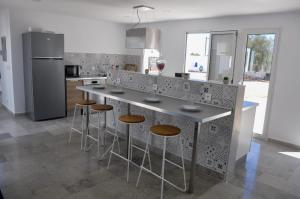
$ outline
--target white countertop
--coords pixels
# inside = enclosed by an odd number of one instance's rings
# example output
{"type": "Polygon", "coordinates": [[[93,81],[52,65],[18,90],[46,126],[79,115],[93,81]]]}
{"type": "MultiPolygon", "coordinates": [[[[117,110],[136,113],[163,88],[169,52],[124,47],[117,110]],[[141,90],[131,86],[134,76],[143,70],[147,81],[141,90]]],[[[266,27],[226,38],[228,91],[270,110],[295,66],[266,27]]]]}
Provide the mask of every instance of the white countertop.
{"type": "Polygon", "coordinates": [[[89,75],[91,76],[87,76],[73,77],[69,77],[65,79],[68,80],[73,81],[84,80],[106,80],[107,78],[108,77],[98,76],[89,75]]]}
{"type": "Polygon", "coordinates": [[[187,117],[197,122],[203,123],[211,121],[220,118],[231,115],[231,110],[203,104],[197,104],[201,110],[200,112],[187,112],[180,109],[181,106],[189,103],[187,101],[179,99],[158,95],[157,96],[162,100],[158,103],[153,103],[145,102],[145,98],[149,97],[149,93],[134,90],[123,88],[124,92],[123,94],[115,94],[111,93],[111,89],[116,89],[117,87],[110,85],[106,85],[106,89],[94,89],[92,85],[85,86],[77,86],[76,88],[83,91],[94,94],[120,101],[155,111],[165,113],[171,115],[182,117],[187,117]]]}

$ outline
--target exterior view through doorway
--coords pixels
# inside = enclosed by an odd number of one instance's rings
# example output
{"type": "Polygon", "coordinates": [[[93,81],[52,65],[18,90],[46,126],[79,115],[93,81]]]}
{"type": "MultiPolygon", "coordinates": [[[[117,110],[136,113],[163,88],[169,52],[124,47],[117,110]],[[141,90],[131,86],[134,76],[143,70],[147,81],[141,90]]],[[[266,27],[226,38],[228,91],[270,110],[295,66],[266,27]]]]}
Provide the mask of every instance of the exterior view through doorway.
{"type": "Polygon", "coordinates": [[[276,47],[276,33],[248,33],[247,38],[245,58],[243,84],[246,86],[245,91],[245,96],[244,100],[247,101],[255,102],[259,104],[257,108],[254,125],[254,133],[262,135],[265,133],[265,126],[266,120],[268,116],[268,104],[270,100],[270,84],[272,73],[272,69],[274,64],[274,60],[276,47]]]}

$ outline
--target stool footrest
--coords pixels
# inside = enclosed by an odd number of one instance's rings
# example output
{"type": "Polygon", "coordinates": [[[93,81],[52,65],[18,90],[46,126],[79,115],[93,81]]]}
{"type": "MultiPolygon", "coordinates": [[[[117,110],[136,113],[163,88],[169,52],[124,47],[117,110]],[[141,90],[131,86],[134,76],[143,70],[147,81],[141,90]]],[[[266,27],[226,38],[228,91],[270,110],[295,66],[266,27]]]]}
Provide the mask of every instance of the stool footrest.
{"type": "Polygon", "coordinates": [[[124,160],[128,162],[129,161],[131,160],[129,160],[125,157],[111,150],[110,153],[119,157],[124,160]]]}
{"type": "Polygon", "coordinates": [[[134,145],[132,143],[131,147],[134,148],[138,149],[139,150],[147,153],[149,152],[146,152],[146,150],[139,147],[140,146],[134,145]]]}
{"type": "Polygon", "coordinates": [[[94,141],[98,142],[98,139],[89,134],[85,136],[88,136],[86,137],[92,139],[94,141]]]}
{"type": "Polygon", "coordinates": [[[181,169],[183,169],[183,167],[172,161],[167,159],[165,159],[165,161],[181,169]]]}
{"type": "Polygon", "coordinates": [[[72,128],[70,129],[80,134],[81,134],[83,133],[79,130],[75,128],[72,128]]]}
{"type": "Polygon", "coordinates": [[[154,172],[142,166],[141,165],[141,169],[142,169],[158,178],[169,184],[175,188],[182,192],[185,192],[186,190],[186,188],[182,188],[178,186],[166,179],[161,177],[161,176],[154,172]]]}
{"type": "Polygon", "coordinates": [[[142,166],[140,165],[139,165],[131,160],[129,160],[125,157],[117,153],[112,151],[111,153],[115,155],[128,162],[128,161],[133,165],[139,168],[142,166]]]}

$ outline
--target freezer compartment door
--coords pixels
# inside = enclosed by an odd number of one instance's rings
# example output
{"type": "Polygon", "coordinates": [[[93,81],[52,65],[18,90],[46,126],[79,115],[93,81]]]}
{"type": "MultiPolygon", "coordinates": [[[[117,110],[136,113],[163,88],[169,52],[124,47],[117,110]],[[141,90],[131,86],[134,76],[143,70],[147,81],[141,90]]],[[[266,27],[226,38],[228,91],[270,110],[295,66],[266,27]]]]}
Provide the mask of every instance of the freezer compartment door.
{"type": "Polygon", "coordinates": [[[33,60],[33,87],[34,109],[34,120],[44,120],[54,118],[63,117],[66,115],[65,100],[65,88],[64,65],[63,60],[54,60],[48,59],[50,60],[33,60]]]}
{"type": "Polygon", "coordinates": [[[64,56],[64,35],[62,34],[42,33],[38,32],[32,32],[31,35],[32,56],[33,59],[44,58],[63,58],[64,56]]]}

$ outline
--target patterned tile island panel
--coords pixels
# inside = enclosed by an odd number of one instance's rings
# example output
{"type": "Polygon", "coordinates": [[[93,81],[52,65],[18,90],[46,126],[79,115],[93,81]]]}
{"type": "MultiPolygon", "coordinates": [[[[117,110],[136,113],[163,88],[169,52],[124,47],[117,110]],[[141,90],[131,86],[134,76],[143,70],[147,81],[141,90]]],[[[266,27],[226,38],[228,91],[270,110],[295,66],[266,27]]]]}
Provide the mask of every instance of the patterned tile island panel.
{"type": "MultiPolygon", "coordinates": [[[[191,81],[178,78],[146,75],[142,74],[119,70],[109,70],[107,83],[116,85],[119,78],[121,87],[147,92],[153,92],[153,84],[157,84],[158,88],[157,92],[161,95],[182,99],[188,99],[195,102],[212,105],[224,108],[232,109],[235,105],[235,101],[237,93],[237,86],[214,83],[191,81]],[[211,101],[206,101],[204,97],[205,93],[209,93],[213,96],[211,101]]],[[[226,117],[202,124],[200,134],[198,140],[198,158],[197,163],[205,167],[225,175],[228,162],[231,138],[233,126],[233,116],[231,115],[226,117]]],[[[186,158],[190,160],[192,150],[194,129],[195,123],[187,118],[185,119],[180,118],[134,106],[131,106],[131,113],[142,114],[147,118],[143,124],[131,125],[131,131],[134,137],[139,140],[145,142],[145,138],[151,125],[156,124],[172,124],[181,128],[182,132],[184,148],[184,154],[186,158]]],[[[176,155],[180,155],[180,148],[178,145],[179,139],[173,138],[169,138],[167,146],[168,152],[176,155]]],[[[108,99],[108,103],[116,106],[116,115],[127,114],[127,104],[108,99]]],[[[153,137],[152,145],[158,148],[162,148],[162,139],[153,137]]],[[[119,126],[119,131],[125,134],[125,126],[119,126]]],[[[109,124],[111,128],[113,124],[109,124]]]]}

